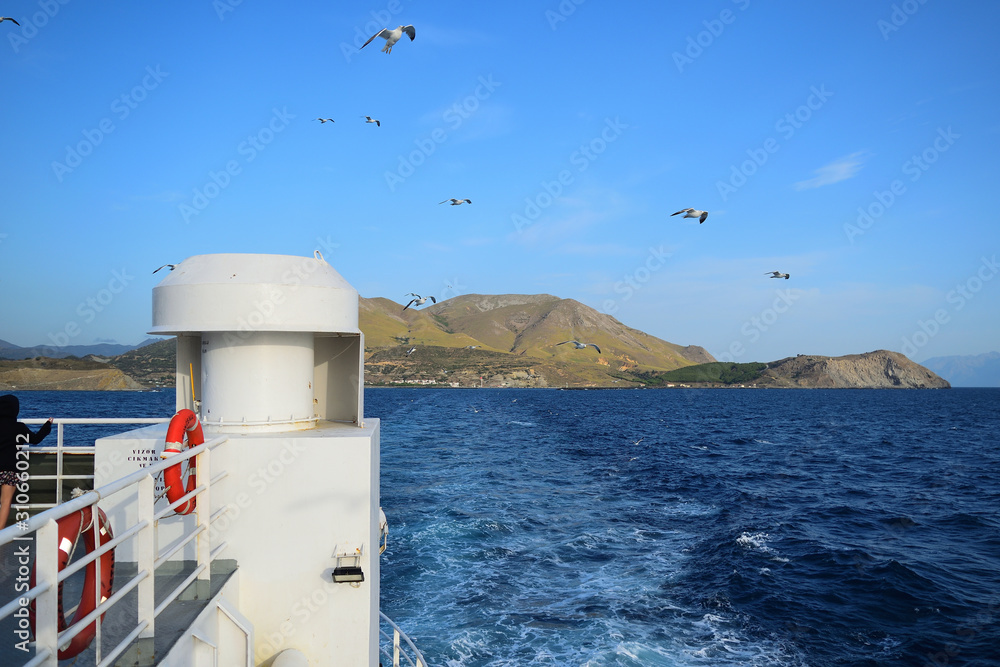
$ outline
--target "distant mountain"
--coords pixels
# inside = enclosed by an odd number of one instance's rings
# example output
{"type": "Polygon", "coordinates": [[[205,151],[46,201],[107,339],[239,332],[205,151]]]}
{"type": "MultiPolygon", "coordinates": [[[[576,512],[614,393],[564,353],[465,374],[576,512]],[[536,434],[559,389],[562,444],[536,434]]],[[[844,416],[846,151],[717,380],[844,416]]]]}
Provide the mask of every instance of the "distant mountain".
{"type": "Polygon", "coordinates": [[[176,360],[176,338],[171,338],[159,340],[128,351],[108,360],[109,365],[120,370],[127,375],[146,387],[173,386],[175,382],[176,360]]]}
{"type": "Polygon", "coordinates": [[[69,345],[65,346],[39,345],[31,347],[21,347],[0,339],[0,359],[18,360],[31,359],[36,357],[63,358],[73,356],[81,358],[91,355],[102,357],[112,357],[161,340],[151,338],[143,341],[137,345],[127,345],[108,343],[104,343],[88,345],[69,345]]]}
{"type": "Polygon", "coordinates": [[[1000,387],[1000,352],[995,351],[977,355],[965,355],[934,357],[924,361],[923,365],[949,381],[955,387],[1000,387]]]}
{"type": "Polygon", "coordinates": [[[622,380],[621,374],[637,369],[668,370],[715,360],[704,348],[670,343],[630,327],[579,302],[550,295],[461,295],[427,308],[403,310],[403,305],[384,298],[361,298],[359,315],[360,327],[365,334],[368,372],[373,382],[409,376],[424,382],[447,368],[454,374],[465,360],[470,366],[468,372],[478,380],[471,368],[493,368],[495,377],[505,377],[510,385],[513,375],[532,386],[575,384],[606,386],[622,380]],[[432,356],[439,369],[430,363],[432,354],[404,355],[411,348],[449,348],[456,351],[432,356]],[[600,353],[591,347],[579,350],[559,342],[573,339],[598,345],[600,353]]]}
{"type": "Polygon", "coordinates": [[[118,369],[92,359],[57,359],[44,358],[22,360],[0,360],[0,391],[29,390],[135,390],[143,388],[140,384],[118,369]]]}
{"type": "Polygon", "coordinates": [[[663,373],[641,374],[648,386],[660,386],[685,383],[703,386],[739,385],[743,386],[789,388],[897,388],[906,389],[949,388],[949,383],[926,368],[895,352],[884,350],[877,350],[869,353],[831,357],[816,355],[800,355],[766,363],[716,363],[703,364],[663,373]]]}
{"type": "Polygon", "coordinates": [[[872,352],[838,357],[828,357],[816,355],[800,355],[770,362],[761,380],[768,386],[783,387],[841,388],[902,388],[906,389],[949,388],[949,383],[928,369],[910,360],[902,354],[886,350],[877,350],[872,352]]]}

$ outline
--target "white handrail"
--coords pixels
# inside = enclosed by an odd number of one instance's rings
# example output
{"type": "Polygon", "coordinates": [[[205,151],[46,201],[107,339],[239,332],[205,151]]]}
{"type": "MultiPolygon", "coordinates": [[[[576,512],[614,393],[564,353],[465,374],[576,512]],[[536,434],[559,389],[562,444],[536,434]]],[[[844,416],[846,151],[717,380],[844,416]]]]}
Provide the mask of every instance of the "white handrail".
{"type": "MultiPolygon", "coordinates": [[[[393,667],[399,667],[400,663],[400,656],[405,657],[409,665],[417,667],[427,667],[427,663],[420,651],[410,639],[385,613],[380,610],[379,613],[381,620],[389,624],[393,630],[392,640],[393,646],[393,652],[391,653],[387,650],[382,648],[380,643],[380,651],[388,657],[391,657],[393,667]],[[415,656],[415,660],[404,652],[401,652],[400,639],[404,640],[415,656]]],[[[379,627],[379,632],[382,637],[389,639],[390,635],[379,627]]]]}
{"type": "MultiPolygon", "coordinates": [[[[100,638],[100,617],[134,588],[139,587],[138,618],[135,628],[111,651],[109,657],[102,662],[100,645],[96,647],[95,662],[106,664],[122,653],[135,639],[153,637],[155,617],[195,579],[208,579],[211,561],[220,550],[212,551],[208,526],[210,519],[208,496],[212,484],[224,478],[226,473],[211,477],[210,451],[228,441],[228,437],[222,436],[185,450],[167,460],[159,461],[0,531],[0,547],[16,541],[30,540],[29,533],[36,532],[36,585],[0,608],[0,621],[36,599],[35,656],[26,664],[55,666],[59,648],[96,621],[100,638]],[[153,607],[152,582],[159,555],[151,547],[156,523],[153,511],[153,478],[165,469],[196,456],[196,467],[209,483],[200,486],[173,505],[178,505],[190,496],[196,500],[195,512],[196,526],[192,531],[200,535],[196,569],[186,580],[164,595],[160,605],[153,607]],[[57,521],[70,514],[95,505],[103,499],[134,486],[138,495],[139,515],[133,525],[120,527],[120,534],[112,543],[98,548],[60,572],[56,555],[57,521]],[[115,545],[129,539],[137,541],[137,574],[104,602],[100,601],[100,580],[95,587],[95,609],[83,619],[62,632],[58,631],[57,586],[68,577],[98,559],[115,545]]],[[[75,448],[62,448],[62,423],[108,424],[163,423],[166,419],[59,419],[59,452],[75,448]]],[[[97,530],[99,523],[95,518],[91,530],[97,530]]],[[[38,423],[45,420],[23,420],[30,423],[38,423]]]]}
{"type": "MultiPolygon", "coordinates": [[[[32,445],[27,448],[29,455],[34,453],[47,454],[56,454],[56,475],[31,475],[32,480],[56,480],[54,503],[31,503],[26,506],[28,510],[47,509],[59,505],[62,501],[62,487],[61,480],[68,479],[93,480],[95,475],[64,475],[63,456],[67,453],[81,455],[93,455],[96,450],[94,446],[66,446],[64,436],[64,425],[71,424],[96,425],[113,424],[119,425],[155,424],[168,422],[170,418],[57,418],[52,420],[56,428],[57,441],[55,446],[47,445],[32,445]]],[[[27,424],[43,424],[48,420],[40,418],[26,418],[21,420],[27,424]]]]}

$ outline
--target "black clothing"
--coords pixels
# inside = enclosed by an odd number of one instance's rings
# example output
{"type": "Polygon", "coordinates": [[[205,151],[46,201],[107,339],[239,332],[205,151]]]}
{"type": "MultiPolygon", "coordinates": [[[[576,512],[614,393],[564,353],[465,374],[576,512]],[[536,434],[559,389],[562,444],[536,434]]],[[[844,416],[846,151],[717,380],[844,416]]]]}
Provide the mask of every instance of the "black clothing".
{"type": "Polygon", "coordinates": [[[43,424],[37,433],[31,431],[27,425],[16,420],[19,413],[19,399],[14,395],[9,394],[0,396],[0,471],[16,471],[16,453],[18,444],[38,444],[51,432],[51,423],[47,422],[43,424]]]}

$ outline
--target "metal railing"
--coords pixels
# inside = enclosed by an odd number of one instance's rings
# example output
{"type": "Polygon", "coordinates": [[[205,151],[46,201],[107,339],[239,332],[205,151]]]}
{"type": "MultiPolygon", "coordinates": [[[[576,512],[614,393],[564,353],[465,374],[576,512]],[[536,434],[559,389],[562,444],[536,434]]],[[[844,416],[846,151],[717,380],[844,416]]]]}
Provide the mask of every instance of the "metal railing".
{"type": "MultiPolygon", "coordinates": [[[[110,666],[135,640],[153,642],[156,617],[191,584],[197,582],[207,588],[211,561],[227,546],[224,542],[212,549],[209,527],[212,521],[209,494],[211,486],[227,476],[225,472],[212,479],[210,452],[229,440],[224,435],[183,451],[168,460],[158,462],[0,531],[0,546],[31,540],[30,534],[35,533],[35,585],[0,608],[0,620],[15,614],[19,627],[27,624],[27,604],[35,600],[35,655],[24,667],[42,665],[56,667],[58,650],[96,621],[95,663],[101,667],[110,666]],[[126,489],[136,493],[137,519],[133,525],[122,528],[118,536],[60,571],[58,563],[58,520],[126,489]],[[114,587],[118,590],[105,600],[101,601],[100,567],[94,566],[96,577],[94,611],[61,632],[58,628],[58,585],[126,540],[135,540],[137,574],[128,581],[114,587]],[[194,457],[199,480],[210,479],[158,512],[154,512],[154,480],[164,469],[194,457]],[[133,590],[137,589],[137,619],[134,629],[102,659],[101,632],[101,616],[133,590]],[[188,577],[156,604],[154,597],[154,571],[175,553],[196,538],[196,567],[188,577]],[[157,522],[191,499],[196,499],[194,528],[161,554],[157,554],[155,531],[157,522]]],[[[166,420],[67,420],[60,420],[58,451],[62,443],[62,423],[155,423],[166,420]]],[[[96,546],[101,544],[98,533],[100,522],[95,520],[92,524],[96,546]]],[[[17,547],[16,553],[27,552],[27,547],[17,547]]]]}
{"type": "Polygon", "coordinates": [[[391,642],[391,649],[380,642],[380,652],[392,660],[392,667],[400,667],[400,657],[405,658],[409,666],[416,667],[428,667],[425,659],[410,639],[390,618],[380,611],[380,621],[386,623],[393,629],[391,635],[380,627],[379,632],[381,638],[391,642]],[[402,650],[400,641],[403,640],[412,652],[413,657],[402,650]]]}
{"type": "MultiPolygon", "coordinates": [[[[62,480],[67,479],[90,480],[93,484],[94,474],[66,474],[64,466],[64,455],[94,455],[96,446],[66,446],[64,426],[69,424],[106,425],[119,424],[123,425],[154,424],[168,422],[170,418],[59,418],[53,420],[57,439],[55,446],[33,445],[27,448],[28,454],[56,454],[56,471],[54,475],[30,475],[30,480],[55,480],[55,503],[32,503],[25,505],[28,510],[46,509],[57,506],[63,502],[62,480]]],[[[20,420],[27,424],[43,424],[47,419],[31,418],[20,420]]]]}
{"type": "MultiPolygon", "coordinates": [[[[224,541],[212,548],[209,526],[226,511],[210,515],[209,492],[211,486],[226,477],[227,472],[211,478],[210,451],[229,440],[223,436],[186,450],[168,460],[159,462],[63,503],[61,492],[63,479],[95,480],[94,474],[65,474],[62,457],[68,453],[95,454],[95,446],[65,446],[64,424],[125,425],[166,423],[165,418],[131,418],[115,419],[69,418],[53,420],[57,430],[57,444],[53,446],[29,446],[30,453],[56,454],[56,475],[30,475],[29,480],[56,480],[56,506],[47,503],[15,504],[12,509],[49,509],[0,531],[0,545],[35,542],[36,585],[0,607],[0,620],[15,614],[20,622],[27,617],[26,606],[36,600],[35,655],[24,666],[56,666],[58,651],[96,620],[94,664],[104,667],[111,665],[137,640],[153,641],[156,617],[194,581],[208,581],[211,561],[228,546],[224,541]],[[127,489],[133,489],[137,498],[137,520],[109,542],[59,571],[58,562],[58,520],[127,489]],[[128,581],[116,585],[114,593],[106,601],[101,601],[100,567],[95,567],[95,610],[62,632],[58,632],[58,588],[61,583],[130,538],[136,540],[137,574],[128,581]],[[165,469],[193,457],[199,472],[198,479],[210,479],[157,513],[153,510],[155,478],[165,469]],[[101,619],[107,611],[136,588],[138,599],[137,619],[134,628],[102,658],[101,619]],[[194,539],[198,540],[196,547],[197,563],[190,575],[156,604],[153,591],[153,572],[194,539]],[[154,531],[158,521],[192,498],[196,499],[194,528],[157,555],[154,531]]],[[[380,611],[379,650],[394,666],[427,667],[426,661],[411,639],[387,616],[380,611]],[[389,631],[382,628],[381,623],[389,625],[389,631]]],[[[95,544],[101,544],[97,533],[100,521],[94,520],[91,528],[95,533],[95,544]]],[[[42,424],[45,419],[24,419],[28,424],[42,424]]]]}

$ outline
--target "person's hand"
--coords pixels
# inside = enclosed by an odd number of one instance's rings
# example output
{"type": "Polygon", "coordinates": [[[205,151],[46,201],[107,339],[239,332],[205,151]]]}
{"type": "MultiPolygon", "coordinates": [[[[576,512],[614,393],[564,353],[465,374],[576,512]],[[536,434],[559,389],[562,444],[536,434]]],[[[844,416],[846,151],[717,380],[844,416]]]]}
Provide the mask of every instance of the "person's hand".
{"type": "Polygon", "coordinates": [[[51,416],[49,419],[48,417],[47,423],[51,424],[52,422],[53,424],[53,419],[51,416]]]}

